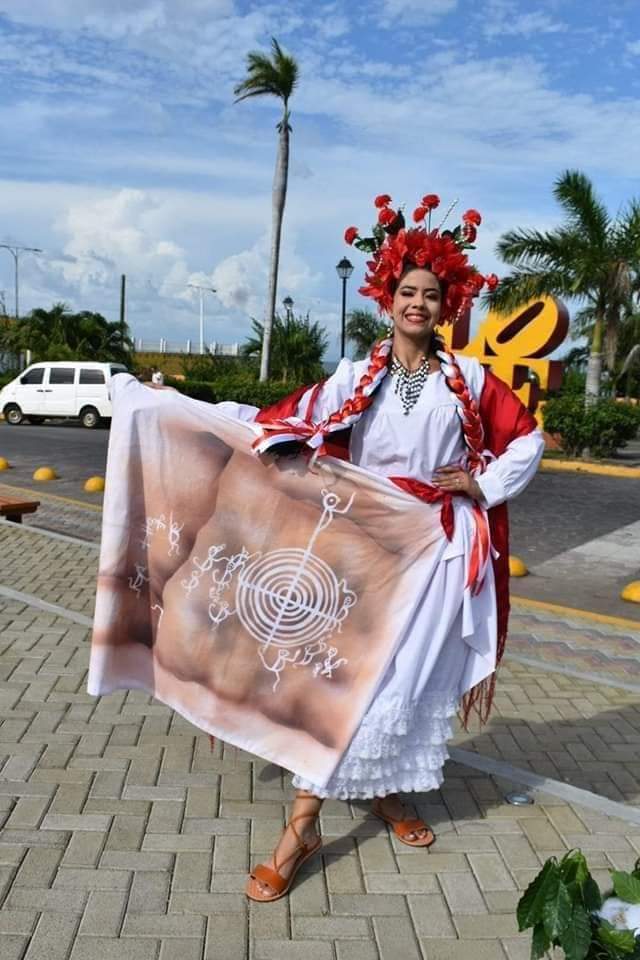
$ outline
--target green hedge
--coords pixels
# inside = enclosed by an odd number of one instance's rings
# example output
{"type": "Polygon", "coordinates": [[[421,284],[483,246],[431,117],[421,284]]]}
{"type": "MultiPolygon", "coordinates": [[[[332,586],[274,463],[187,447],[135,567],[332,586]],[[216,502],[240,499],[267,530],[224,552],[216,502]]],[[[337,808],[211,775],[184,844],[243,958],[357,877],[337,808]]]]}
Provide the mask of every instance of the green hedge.
{"type": "Polygon", "coordinates": [[[217,403],[223,401],[233,401],[262,408],[276,402],[296,389],[300,385],[295,383],[278,383],[270,382],[262,383],[249,376],[222,377],[213,382],[194,380],[176,380],[172,378],[166,378],[165,383],[175,388],[186,395],[199,400],[211,403],[217,403]]]}
{"type": "Polygon", "coordinates": [[[19,372],[16,368],[16,370],[11,370],[0,373],[0,389],[7,385],[10,382],[18,376],[19,372]]]}
{"type": "Polygon", "coordinates": [[[589,404],[581,397],[574,395],[549,398],[544,405],[543,414],[545,430],[552,434],[560,434],[562,449],[571,456],[579,456],[586,450],[593,456],[599,458],[612,456],[618,448],[622,448],[637,435],[640,425],[640,407],[634,406],[608,399],[601,399],[589,404]]]}

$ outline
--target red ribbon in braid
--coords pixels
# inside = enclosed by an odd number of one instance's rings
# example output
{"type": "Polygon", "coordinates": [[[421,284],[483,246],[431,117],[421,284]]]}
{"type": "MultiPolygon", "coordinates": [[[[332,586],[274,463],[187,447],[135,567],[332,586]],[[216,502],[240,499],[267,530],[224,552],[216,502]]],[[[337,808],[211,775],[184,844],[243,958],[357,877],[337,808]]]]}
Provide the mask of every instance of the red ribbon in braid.
{"type": "Polygon", "coordinates": [[[470,466],[473,473],[484,472],[486,462],[483,455],[484,449],[484,431],[477,404],[469,389],[459,366],[453,354],[446,351],[439,351],[438,356],[442,359],[441,368],[449,388],[459,401],[458,409],[461,420],[464,439],[469,451],[470,466]]]}
{"type": "Polygon", "coordinates": [[[257,453],[264,453],[281,443],[296,440],[302,442],[316,451],[318,455],[323,455],[327,452],[324,446],[324,440],[331,432],[352,426],[372,403],[374,393],[387,372],[392,341],[385,339],[377,343],[373,348],[367,371],[363,374],[355,388],[353,395],[345,401],[341,408],[319,423],[314,423],[310,418],[313,404],[309,402],[305,419],[294,417],[259,423],[263,434],[254,441],[253,448],[257,453]]]}

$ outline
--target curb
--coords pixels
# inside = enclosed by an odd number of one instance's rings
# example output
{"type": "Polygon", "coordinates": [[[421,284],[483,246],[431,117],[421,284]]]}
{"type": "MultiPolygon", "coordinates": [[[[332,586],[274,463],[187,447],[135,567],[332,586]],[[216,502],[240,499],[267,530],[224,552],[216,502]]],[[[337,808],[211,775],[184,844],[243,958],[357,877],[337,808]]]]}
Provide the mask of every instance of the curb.
{"type": "Polygon", "coordinates": [[[640,478],[640,467],[630,467],[569,460],[543,458],[538,469],[543,472],[576,472],[627,478],[640,478]]]}
{"type": "Polygon", "coordinates": [[[9,484],[4,484],[0,478],[0,485],[11,491],[23,495],[28,493],[43,499],[61,502],[86,509],[93,512],[102,513],[102,505],[89,503],[85,501],[50,493],[45,491],[22,487],[15,487],[9,484]]]}
{"type": "Polygon", "coordinates": [[[570,607],[554,603],[526,598],[512,594],[510,599],[514,605],[528,607],[562,615],[625,628],[640,633],[640,620],[634,620],[570,607]]]}

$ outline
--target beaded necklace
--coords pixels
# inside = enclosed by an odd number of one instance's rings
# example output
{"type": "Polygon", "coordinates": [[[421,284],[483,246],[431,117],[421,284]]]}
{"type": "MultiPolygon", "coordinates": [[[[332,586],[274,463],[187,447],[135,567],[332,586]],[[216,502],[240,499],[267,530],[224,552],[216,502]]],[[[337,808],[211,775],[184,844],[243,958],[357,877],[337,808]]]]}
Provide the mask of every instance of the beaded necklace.
{"type": "Polygon", "coordinates": [[[395,392],[400,399],[404,410],[404,414],[408,415],[417,402],[428,377],[431,372],[431,365],[428,357],[423,357],[419,366],[414,371],[408,368],[393,354],[390,370],[391,375],[395,381],[395,392]]]}

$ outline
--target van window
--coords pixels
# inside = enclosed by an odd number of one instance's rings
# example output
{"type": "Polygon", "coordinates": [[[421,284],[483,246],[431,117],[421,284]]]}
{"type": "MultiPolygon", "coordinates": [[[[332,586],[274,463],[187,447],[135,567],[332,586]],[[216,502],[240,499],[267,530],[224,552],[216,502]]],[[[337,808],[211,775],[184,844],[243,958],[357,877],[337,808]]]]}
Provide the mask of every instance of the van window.
{"type": "Polygon", "coordinates": [[[43,382],[44,374],[44,367],[39,368],[35,368],[29,371],[20,377],[20,384],[40,384],[43,382]]]}
{"type": "Polygon", "coordinates": [[[53,367],[50,368],[49,381],[50,384],[74,384],[74,368],[61,368],[53,367]]]}
{"type": "Polygon", "coordinates": [[[122,364],[113,364],[110,368],[111,377],[119,373],[127,373],[128,371],[126,366],[122,364]]]}
{"type": "Polygon", "coordinates": [[[80,369],[79,382],[81,384],[105,384],[105,376],[102,370],[98,369],[80,369]]]}

